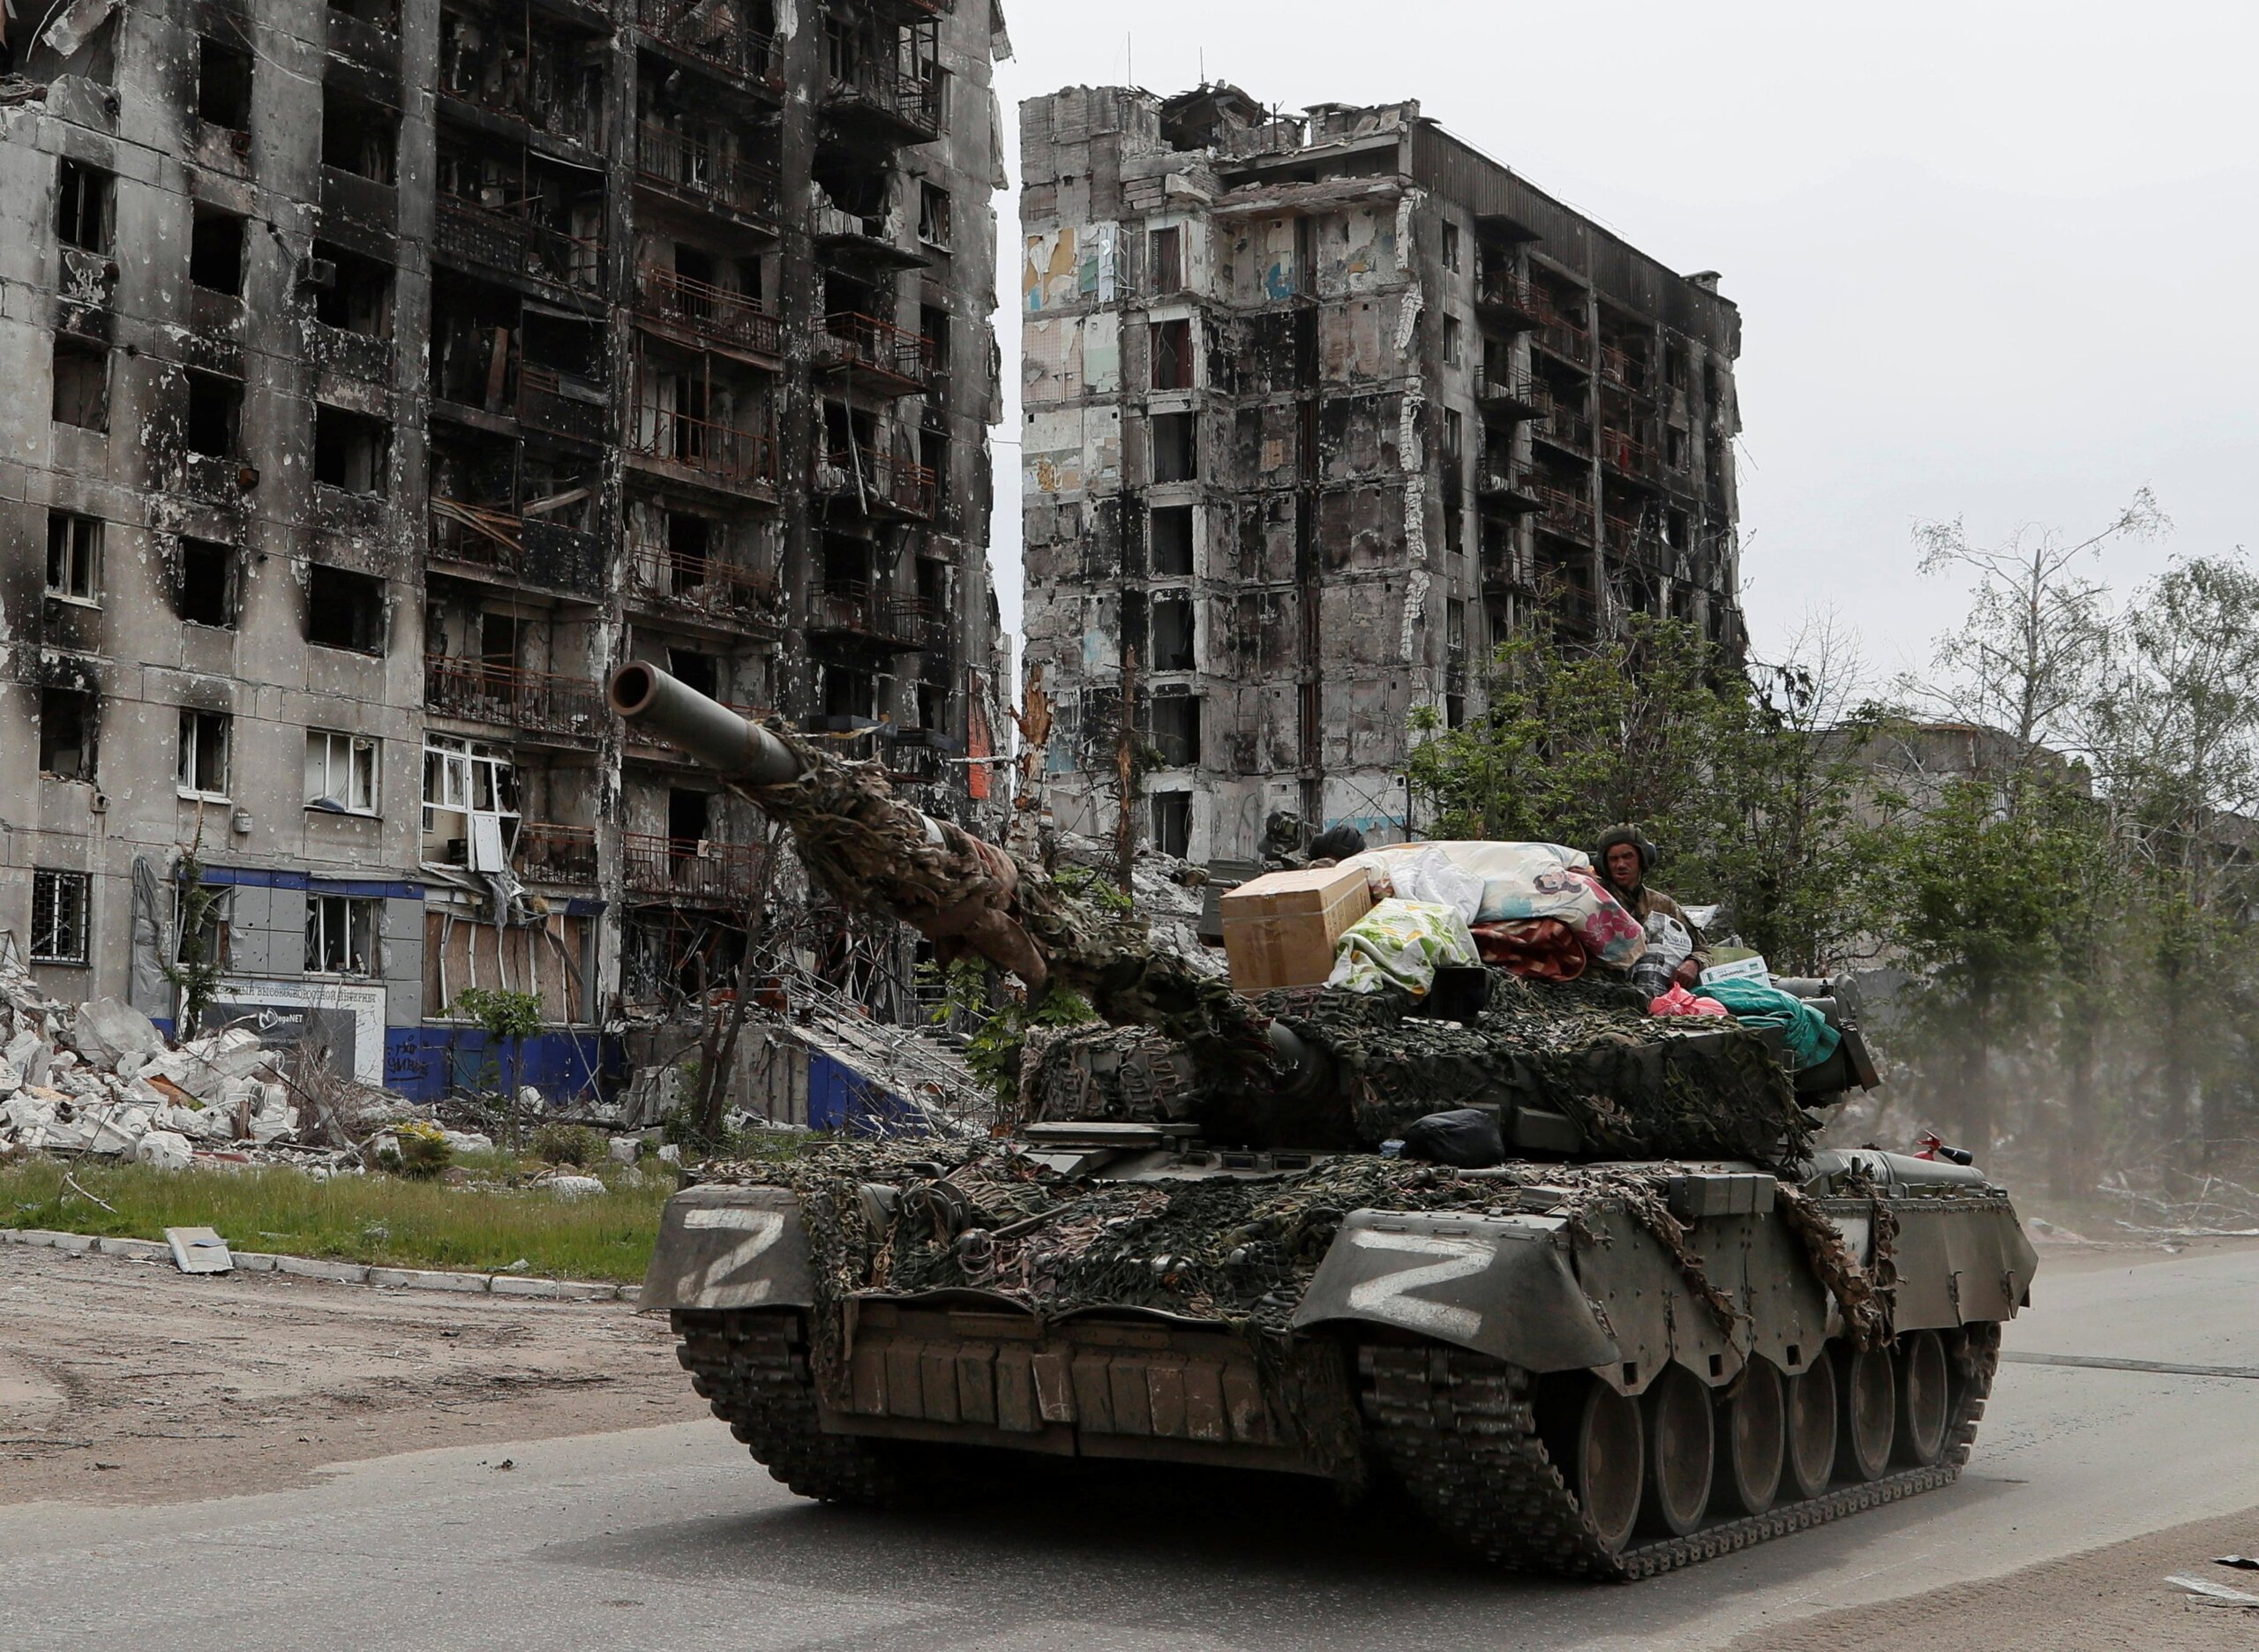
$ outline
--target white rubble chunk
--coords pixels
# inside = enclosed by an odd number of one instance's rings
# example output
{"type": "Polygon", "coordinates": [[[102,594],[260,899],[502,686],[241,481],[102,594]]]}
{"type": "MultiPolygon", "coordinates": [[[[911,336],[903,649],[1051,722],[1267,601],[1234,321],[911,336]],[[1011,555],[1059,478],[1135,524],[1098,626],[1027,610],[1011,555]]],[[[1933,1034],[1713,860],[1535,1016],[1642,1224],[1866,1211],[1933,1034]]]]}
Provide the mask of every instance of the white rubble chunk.
{"type": "Polygon", "coordinates": [[[115,997],[102,997],[79,1005],[71,1040],[89,1062],[116,1070],[129,1055],[146,1059],[163,1050],[163,1040],[146,1015],[115,997]]]}
{"type": "Polygon", "coordinates": [[[457,1153],[493,1152],[494,1144],[491,1137],[480,1132],[469,1132],[448,1130],[444,1132],[447,1145],[457,1153]]]}
{"type": "Polygon", "coordinates": [[[602,1196],[605,1191],[604,1184],[597,1178],[576,1175],[563,1175],[552,1178],[541,1184],[545,1187],[559,1199],[572,1201],[602,1196]]]}
{"type": "Polygon", "coordinates": [[[186,1137],[172,1130],[152,1129],[139,1138],[131,1149],[131,1157],[134,1162],[146,1164],[161,1170],[186,1170],[192,1161],[192,1151],[186,1137]]]}

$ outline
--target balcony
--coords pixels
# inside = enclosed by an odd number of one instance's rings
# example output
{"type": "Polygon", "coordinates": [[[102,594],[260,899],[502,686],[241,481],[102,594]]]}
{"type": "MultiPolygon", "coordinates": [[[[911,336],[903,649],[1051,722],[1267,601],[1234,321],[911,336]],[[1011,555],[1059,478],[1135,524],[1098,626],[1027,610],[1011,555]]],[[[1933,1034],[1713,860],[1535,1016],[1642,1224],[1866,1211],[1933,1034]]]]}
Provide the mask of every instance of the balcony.
{"type": "Polygon", "coordinates": [[[933,260],[924,252],[909,249],[899,220],[893,213],[856,214],[837,206],[824,196],[819,185],[817,197],[811,206],[810,231],[818,248],[833,256],[851,256],[870,265],[901,269],[928,267],[933,260]]]}
{"type": "Polygon", "coordinates": [[[1526,279],[1509,273],[1496,272],[1483,277],[1478,285],[1476,301],[1478,307],[1511,331],[1531,331],[1557,318],[1555,309],[1542,289],[1526,279]]]}
{"type": "Polygon", "coordinates": [[[779,319],[765,312],[757,297],[682,274],[660,266],[646,263],[640,267],[636,308],[638,315],[659,330],[774,362],[782,357],[779,319]]]}
{"type": "Polygon", "coordinates": [[[593,601],[603,596],[604,563],[599,537],[555,522],[522,517],[508,511],[435,496],[430,509],[431,554],[434,559],[478,569],[499,583],[536,585],[593,601]]]}
{"type": "Polygon", "coordinates": [[[559,676],[472,658],[426,656],[425,702],[427,711],[520,731],[591,739],[601,731],[605,715],[600,687],[593,680],[559,676]]]}
{"type": "Polygon", "coordinates": [[[637,131],[637,169],[639,181],[650,189],[677,197],[702,209],[720,209],[772,228],[777,211],[779,177],[776,168],[745,154],[720,151],[703,139],[645,122],[637,131]]]}
{"type": "Polygon", "coordinates": [[[872,56],[844,64],[835,56],[828,78],[825,109],[834,119],[864,125],[907,146],[932,141],[940,132],[938,100],[933,82],[872,56]]]}
{"type": "Polygon", "coordinates": [[[1646,359],[1618,347],[1603,344],[1600,351],[1600,367],[1602,379],[1612,387],[1643,395],[1649,393],[1650,378],[1646,359]]]}
{"type": "Polygon", "coordinates": [[[750,28],[735,5],[713,0],[637,0],[637,24],[647,35],[694,58],[721,75],[767,90],[781,89],[775,64],[774,37],[750,28]]]}
{"type": "Polygon", "coordinates": [[[777,445],[772,435],[689,417],[662,409],[646,407],[633,410],[625,446],[629,455],[641,468],[682,480],[774,501],[777,480],[777,445]]]}
{"type": "Polygon", "coordinates": [[[1557,317],[1545,324],[1537,332],[1537,343],[1555,357],[1588,372],[1591,356],[1591,335],[1589,332],[1557,317]]]}
{"type": "Polygon", "coordinates": [[[1533,484],[1528,490],[1537,503],[1536,520],[1542,529],[1582,544],[1591,544],[1594,535],[1593,514],[1589,499],[1580,494],[1543,484],[1533,484]]]}
{"type": "Polygon", "coordinates": [[[1531,418],[1538,410],[1544,394],[1542,385],[1527,374],[1507,370],[1493,371],[1486,367],[1477,374],[1475,387],[1475,402],[1490,414],[1512,419],[1531,418]]]}
{"type": "Polygon", "coordinates": [[[878,450],[859,448],[827,455],[817,468],[816,491],[836,498],[852,499],[864,514],[929,521],[935,511],[936,476],[931,469],[878,450]]]}
{"type": "Polygon", "coordinates": [[[567,826],[528,820],[521,821],[512,858],[519,877],[529,882],[592,887],[598,882],[598,860],[596,832],[594,828],[567,826]]]}
{"type": "Polygon", "coordinates": [[[1592,454],[1594,443],[1594,427],[1591,420],[1579,411],[1542,395],[1537,400],[1538,416],[1532,423],[1533,434],[1550,444],[1587,457],[1592,454]]]}
{"type": "Polygon", "coordinates": [[[602,285],[603,246],[599,240],[576,237],[518,216],[499,213],[459,198],[442,196],[439,200],[435,221],[434,251],[442,259],[594,294],[602,285]]]}
{"type": "Polygon", "coordinates": [[[728,844],[708,839],[673,838],[662,835],[625,833],[621,834],[623,881],[628,890],[734,906],[749,904],[762,885],[766,875],[767,859],[759,845],[728,844]]]}
{"type": "Polygon", "coordinates": [[[603,443],[607,438],[609,399],[603,388],[583,379],[529,363],[522,365],[519,375],[518,415],[522,424],[546,432],[590,443],[603,443]]]}
{"type": "Polygon", "coordinates": [[[947,620],[927,598],[901,596],[857,582],[828,586],[811,594],[808,628],[812,634],[829,634],[898,652],[917,652],[934,645],[945,635],[947,620]]]}
{"type": "Polygon", "coordinates": [[[627,589],[631,602],[730,625],[775,628],[779,623],[776,609],[778,582],[773,573],[743,567],[717,559],[673,552],[663,545],[632,544],[627,563],[627,589]]]}
{"type": "Polygon", "coordinates": [[[1660,476],[1660,465],[1655,450],[1624,431],[1604,426],[1601,432],[1600,456],[1603,465],[1625,476],[1645,481],[1656,481],[1660,476]]]}
{"type": "Polygon", "coordinates": [[[849,373],[857,384],[895,397],[924,394],[933,372],[931,340],[868,315],[844,312],[827,317],[817,347],[818,364],[827,371],[849,373]]]}

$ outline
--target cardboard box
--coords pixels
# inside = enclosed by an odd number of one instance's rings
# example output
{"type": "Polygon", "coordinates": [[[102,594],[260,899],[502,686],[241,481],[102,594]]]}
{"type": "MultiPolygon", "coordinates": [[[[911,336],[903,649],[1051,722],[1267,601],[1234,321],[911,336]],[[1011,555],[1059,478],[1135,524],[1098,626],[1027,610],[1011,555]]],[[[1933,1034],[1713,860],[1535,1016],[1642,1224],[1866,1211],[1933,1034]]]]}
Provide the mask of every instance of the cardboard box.
{"type": "Polygon", "coordinates": [[[1372,901],[1364,871],[1352,867],[1265,874],[1227,893],[1219,901],[1232,986],[1238,991],[1252,995],[1276,987],[1322,984],[1332,972],[1336,942],[1344,931],[1369,911],[1372,901]]]}

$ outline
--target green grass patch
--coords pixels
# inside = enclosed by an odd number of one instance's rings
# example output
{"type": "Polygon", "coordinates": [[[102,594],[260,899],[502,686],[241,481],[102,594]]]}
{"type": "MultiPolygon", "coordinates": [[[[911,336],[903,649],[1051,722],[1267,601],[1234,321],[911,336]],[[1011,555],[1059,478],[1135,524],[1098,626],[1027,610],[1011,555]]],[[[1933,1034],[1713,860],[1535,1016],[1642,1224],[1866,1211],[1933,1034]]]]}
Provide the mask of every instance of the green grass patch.
{"type": "Polygon", "coordinates": [[[319,1257],[385,1265],[494,1272],[523,1259],[534,1275],[634,1283],[641,1280],[655,1241],[662,1205],[674,1188],[671,1176],[606,1175],[607,1193],[570,1202],[544,1191],[506,1185],[516,1165],[503,1156],[474,1155],[462,1162],[478,1179],[468,1184],[408,1181],[385,1175],[345,1175],[321,1182],[282,1167],[164,1172],[143,1166],[34,1160],[0,1173],[0,1226],[160,1240],[168,1227],[210,1226],[236,1250],[319,1257]],[[64,1185],[66,1171],[88,1192],[116,1208],[107,1211],[64,1185]]]}

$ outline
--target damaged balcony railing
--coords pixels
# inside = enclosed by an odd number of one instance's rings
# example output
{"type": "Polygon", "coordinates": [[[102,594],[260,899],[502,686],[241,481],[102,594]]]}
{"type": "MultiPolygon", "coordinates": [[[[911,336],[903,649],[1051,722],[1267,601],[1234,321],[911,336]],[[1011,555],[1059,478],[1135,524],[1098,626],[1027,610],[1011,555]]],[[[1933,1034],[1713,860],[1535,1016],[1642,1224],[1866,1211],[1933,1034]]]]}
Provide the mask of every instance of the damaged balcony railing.
{"type": "Polygon", "coordinates": [[[529,882],[580,886],[593,886],[599,877],[596,829],[527,820],[520,822],[513,859],[519,877],[529,882]]]}
{"type": "Polygon", "coordinates": [[[639,176],[654,187],[755,218],[773,218],[777,209],[780,177],[775,167],[742,154],[722,151],[706,140],[647,122],[638,128],[637,166],[639,176]]]}
{"type": "Polygon", "coordinates": [[[603,557],[598,536],[551,519],[549,513],[570,508],[588,498],[589,489],[574,488],[555,496],[529,502],[525,514],[434,495],[430,501],[430,544],[433,559],[488,570],[501,579],[527,582],[590,598],[601,596],[604,582],[603,557]]]}
{"type": "Polygon", "coordinates": [[[448,716],[536,732],[594,737],[605,716],[600,690],[591,678],[562,676],[473,658],[427,655],[425,675],[425,709],[448,716]]]}
{"type": "Polygon", "coordinates": [[[518,415],[522,422],[544,431],[598,444],[605,440],[610,399],[600,387],[588,381],[527,362],[519,372],[518,415]]]}
{"type": "Polygon", "coordinates": [[[593,292],[601,286],[603,245],[599,239],[575,237],[516,214],[497,210],[458,197],[440,196],[435,220],[435,250],[442,258],[593,292]]]}
{"type": "Polygon", "coordinates": [[[1625,431],[1603,426],[1601,432],[1600,456],[1605,465],[1625,474],[1643,478],[1652,478],[1656,475],[1658,467],[1655,450],[1625,431]]]}
{"type": "Polygon", "coordinates": [[[644,407],[632,411],[626,446],[631,454],[733,491],[765,492],[774,490],[777,476],[776,442],[768,433],[693,417],[664,409],[644,407]]]}
{"type": "Polygon", "coordinates": [[[629,591],[644,603],[666,605],[741,623],[773,624],[778,584],[775,573],[743,567],[716,559],[677,552],[662,544],[631,544],[628,561],[629,591]]]}
{"type": "Polygon", "coordinates": [[[946,619],[931,602],[922,597],[898,595],[857,581],[832,583],[811,594],[810,628],[839,632],[911,650],[923,649],[946,635],[946,619]]]}
{"type": "Polygon", "coordinates": [[[637,20],[642,30],[730,76],[750,80],[767,80],[773,70],[775,42],[771,35],[751,27],[733,0],[638,0],[637,20]]]}
{"type": "Polygon", "coordinates": [[[1603,344],[1600,351],[1601,375],[1603,380],[1619,387],[1644,394],[1650,380],[1645,358],[1617,346],[1603,344]]]}
{"type": "Polygon", "coordinates": [[[1591,421],[1581,413],[1542,393],[1533,399],[1539,414],[1533,423],[1533,431],[1554,442],[1588,454],[1593,450],[1594,428],[1591,421]]]}
{"type": "Polygon", "coordinates": [[[621,834],[623,880],[627,889],[641,893],[663,894],[736,905],[749,902],[762,885],[766,860],[761,846],[648,834],[621,834]]]}
{"type": "Polygon", "coordinates": [[[709,340],[771,357],[781,354],[781,337],[778,319],[766,312],[758,297],[721,287],[649,262],[639,267],[639,310],[660,321],[679,326],[709,340]]]}
{"type": "Polygon", "coordinates": [[[936,90],[931,80],[874,56],[862,56],[851,58],[835,50],[829,70],[829,99],[836,108],[880,117],[889,124],[929,138],[939,132],[936,90]]]}
{"type": "Polygon", "coordinates": [[[934,506],[937,477],[932,469],[876,449],[859,448],[827,454],[818,470],[818,492],[855,499],[865,512],[891,513],[920,519],[931,518],[934,506]]]}
{"type": "Polygon", "coordinates": [[[874,375],[893,382],[909,394],[924,391],[933,367],[931,339],[860,312],[839,312],[826,317],[822,346],[825,365],[874,375]]]}
{"type": "Polygon", "coordinates": [[[1538,502],[1537,520],[1542,528],[1581,543],[1590,544],[1594,532],[1591,504],[1584,496],[1545,484],[1531,484],[1528,492],[1538,502]]]}

